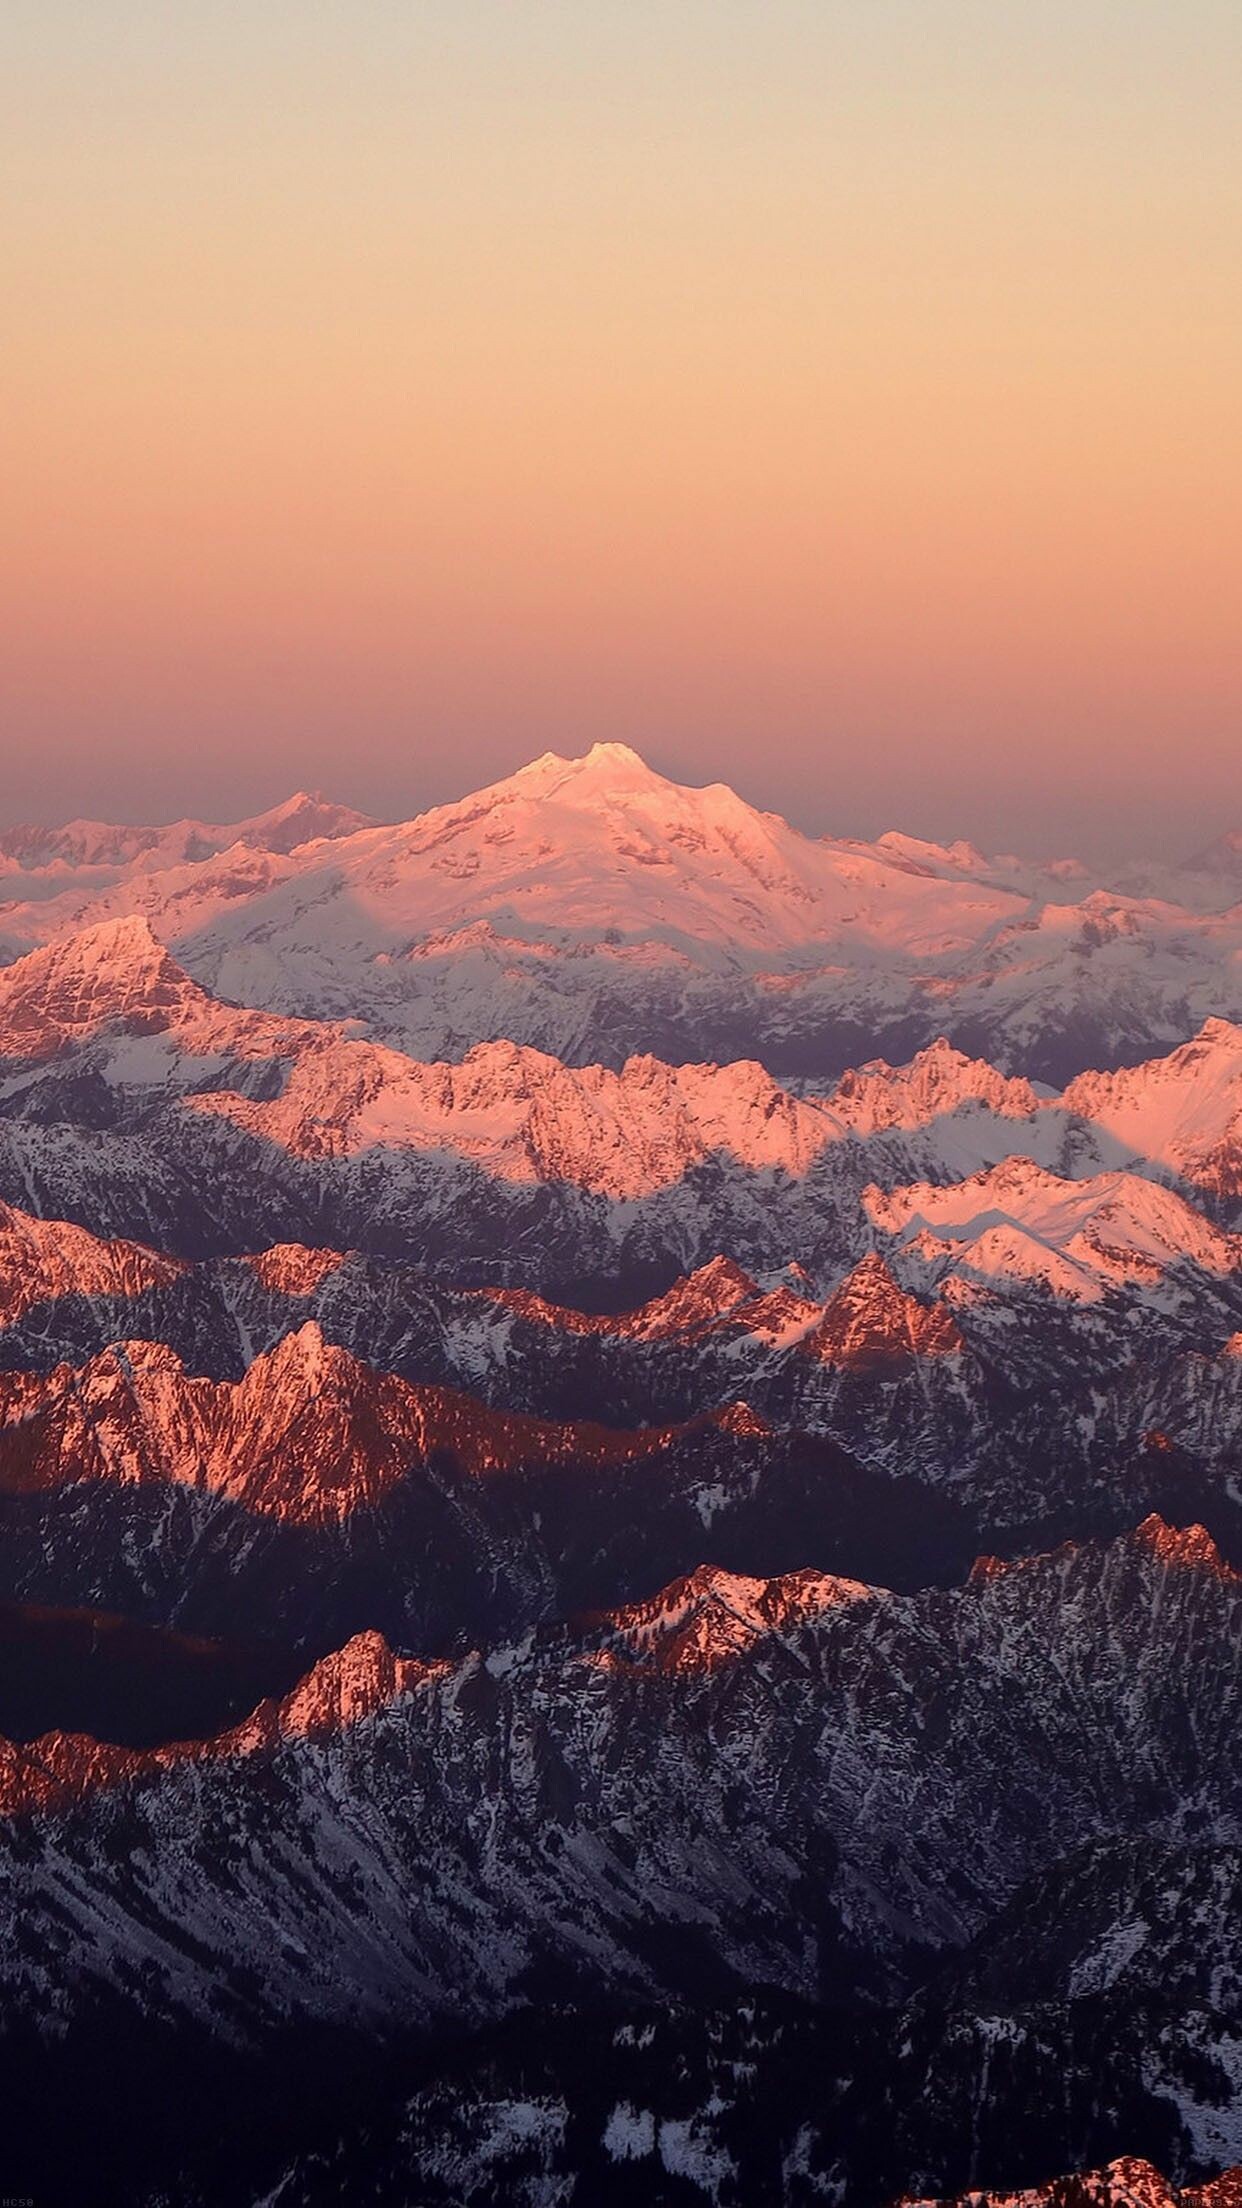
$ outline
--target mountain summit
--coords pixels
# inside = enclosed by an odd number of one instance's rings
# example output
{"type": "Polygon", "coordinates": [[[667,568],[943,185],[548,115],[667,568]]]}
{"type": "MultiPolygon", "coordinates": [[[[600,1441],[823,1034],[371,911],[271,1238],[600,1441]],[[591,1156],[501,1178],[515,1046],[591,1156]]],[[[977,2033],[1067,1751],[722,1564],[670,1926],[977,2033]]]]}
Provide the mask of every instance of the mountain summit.
{"type": "Polygon", "coordinates": [[[548,751],[502,780],[397,825],[375,825],[306,791],[236,829],[100,830],[91,822],[11,837],[1,959],[106,921],[141,915],[195,980],[218,996],[256,1010],[365,1023],[373,1035],[424,1058],[461,1058],[476,1043],[505,1038],[584,1065],[653,1050],[672,1060],[754,1057],[802,1078],[830,1076],[879,1053],[898,1063],[939,1035],[1000,1068],[1058,1086],[1086,1066],[1117,1067],[1186,1041],[1208,1016],[1242,1017],[1242,913],[1229,872],[1183,870],[1185,896],[1107,889],[1073,861],[1033,865],[889,832],[875,841],[809,836],[720,783],[692,788],[658,772],[626,743],[598,742],[576,758],[548,751]]]}

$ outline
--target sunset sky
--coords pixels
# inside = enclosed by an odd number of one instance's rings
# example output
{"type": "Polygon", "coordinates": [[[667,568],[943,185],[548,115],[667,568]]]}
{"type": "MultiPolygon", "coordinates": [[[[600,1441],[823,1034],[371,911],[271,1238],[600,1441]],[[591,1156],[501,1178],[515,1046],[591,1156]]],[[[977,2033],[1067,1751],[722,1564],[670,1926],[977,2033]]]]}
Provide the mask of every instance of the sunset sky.
{"type": "Polygon", "coordinates": [[[236,816],[310,783],[374,812],[400,815],[507,771],[535,752],[624,737],[683,780],[725,779],[811,828],[971,835],[986,845],[1185,848],[1242,819],[1242,154],[1242,8],[1227,0],[206,0],[7,0],[0,19],[0,190],[4,291],[0,424],[0,818],[236,816]]]}

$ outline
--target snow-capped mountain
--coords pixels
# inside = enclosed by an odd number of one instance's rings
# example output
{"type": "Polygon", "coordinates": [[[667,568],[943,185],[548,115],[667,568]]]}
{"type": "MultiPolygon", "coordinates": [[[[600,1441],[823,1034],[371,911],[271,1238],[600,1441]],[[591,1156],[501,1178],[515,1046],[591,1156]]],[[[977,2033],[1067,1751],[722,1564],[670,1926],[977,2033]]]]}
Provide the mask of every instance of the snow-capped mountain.
{"type": "Polygon", "coordinates": [[[1072,1181],[1051,1173],[1031,1159],[1015,1155],[960,1182],[863,1190],[862,1209],[889,1249],[891,1263],[926,1289],[934,1284],[954,1304],[995,1288],[1004,1296],[1024,1281],[1072,1300],[1098,1300],[1117,1290],[1136,1290],[1151,1302],[1184,1303],[1201,1313],[1219,1288],[1232,1308],[1242,1267],[1242,1237],[1222,1233],[1172,1190],[1132,1173],[1114,1172],[1072,1181]]]}
{"type": "Polygon", "coordinates": [[[23,825],[0,831],[0,899],[18,908],[45,900],[89,898],[144,874],[199,866],[222,853],[261,852],[286,856],[302,845],[349,836],[374,825],[365,815],[327,800],[321,793],[300,791],[268,812],[225,826],[187,818],[161,828],[116,825],[82,818],[58,827],[23,825]]]}
{"type": "Polygon", "coordinates": [[[1062,1100],[1067,1111],[1084,1119],[1138,1165],[1143,1162],[1227,1203],[1236,1200],[1242,1185],[1242,1030],[1227,1020],[1209,1019],[1194,1038],[1166,1057],[1110,1074],[1084,1073],[1068,1086],[1062,1100]]]}
{"type": "MultiPolygon", "coordinates": [[[[573,1067],[506,1043],[478,1047],[463,1064],[424,1065],[340,1027],[225,1006],[188,979],[142,921],[131,918],[43,948],[0,975],[0,1037],[5,1053],[0,1173],[9,1231],[0,1241],[0,1364],[81,1369],[119,1340],[166,1346],[179,1372],[230,1381],[310,1319],[366,1368],[476,1395],[495,1410],[581,1421],[605,1403],[618,1427],[685,1425],[742,1398],[769,1427],[825,1437],[871,1475],[951,1494],[981,1539],[999,1544],[1122,1525],[1181,1496],[1233,1545],[1230,1471],[1242,1326],[1242,1265],[1227,1192],[1242,1092],[1242,1032],[1218,1021],[1166,1059],[1113,1076],[1083,1076],[1060,1098],[937,1043],[903,1068],[875,1060],[819,1095],[786,1091],[757,1065],[573,1067]],[[104,1249],[77,1223],[88,1219],[130,1242],[104,1249]]],[[[94,1500],[85,1550],[57,1536],[55,1571],[37,1576],[45,1533],[32,1520],[15,1551],[14,1596],[176,1614],[150,1590],[180,1584],[181,1565],[150,1555],[149,1501],[122,1560],[108,1555],[120,1506],[94,1500]]],[[[670,1495],[676,1534],[656,1509],[650,1546],[632,1552],[676,1570],[704,1510],[739,1564],[756,1520],[747,1452],[734,1440],[738,1463],[711,1506],[700,1441],[670,1495]]],[[[791,1564],[793,1526],[828,1542],[845,1569],[895,1568],[869,1529],[855,1559],[840,1548],[841,1504],[816,1517],[769,1482],[763,1496],[791,1564]]],[[[504,1583],[538,1585],[548,1603],[569,1583],[522,1538],[504,1583]]],[[[300,1476],[292,1442],[260,1459],[274,1496],[300,1476]]],[[[900,1541],[919,1523],[938,1557],[951,1553],[906,1499],[900,1541]]],[[[383,1618],[426,1616],[403,1606],[384,1574],[383,1618]]],[[[284,1564],[274,1571],[273,1617],[290,1616],[284,1564]]],[[[203,1500],[176,1503],[183,1547],[203,1500]]],[[[400,1444],[422,1462],[412,1427],[400,1444]]]]}
{"type": "MultiPolygon", "coordinates": [[[[849,925],[860,941],[947,952],[975,941],[980,923],[1008,916],[1011,896],[939,876],[896,851],[877,857],[880,846],[833,845],[803,836],[774,814],[760,813],[722,784],[695,791],[667,781],[622,744],[598,744],[579,760],[548,753],[500,783],[395,827],[367,829],[338,851],[300,858],[283,871],[284,886],[308,879],[271,914],[293,938],[280,944],[279,963],[297,967],[322,931],[324,895],[348,904],[327,955],[348,956],[351,945],[374,956],[383,935],[421,947],[438,944],[467,924],[520,946],[562,937],[624,950],[656,944],[707,968],[761,967],[782,953],[802,958],[849,925]],[[896,880],[906,884],[901,910],[889,910],[885,893],[896,880]],[[333,869],[331,882],[318,878],[326,859],[333,869]]],[[[191,889],[192,875],[140,884],[136,907],[115,899],[111,909],[161,914],[165,897],[191,889]]],[[[240,928],[221,928],[201,957],[244,965],[245,915],[240,928]]],[[[208,907],[216,896],[223,867],[207,866],[200,879],[208,907]]],[[[246,840],[264,851],[281,848],[256,822],[246,840]]],[[[189,931],[185,911],[176,925],[179,948],[189,931]]]]}
{"type": "Polygon", "coordinates": [[[624,744],[599,744],[577,760],[546,754],[504,781],[394,827],[369,827],[343,810],[304,796],[237,830],[101,831],[86,823],[44,836],[16,831],[15,854],[43,860],[35,896],[12,878],[0,926],[11,953],[112,917],[142,914],[197,980],[234,1002],[302,1017],[363,1019],[371,1033],[419,1056],[460,1058],[476,1043],[504,1037],[578,1064],[655,1049],[670,1059],[757,1057],[781,1073],[824,1077],[879,1048],[903,1058],[942,1032],[1011,1071],[1060,1081],[1083,1066],[1125,1063],[1189,1038],[1209,1015],[1242,1016],[1242,913],[1230,872],[1191,871],[1201,893],[1190,903],[1109,889],[1071,861],[1032,867],[890,833],[874,843],[810,838],[721,785],[689,790],[656,773],[624,744]]]}

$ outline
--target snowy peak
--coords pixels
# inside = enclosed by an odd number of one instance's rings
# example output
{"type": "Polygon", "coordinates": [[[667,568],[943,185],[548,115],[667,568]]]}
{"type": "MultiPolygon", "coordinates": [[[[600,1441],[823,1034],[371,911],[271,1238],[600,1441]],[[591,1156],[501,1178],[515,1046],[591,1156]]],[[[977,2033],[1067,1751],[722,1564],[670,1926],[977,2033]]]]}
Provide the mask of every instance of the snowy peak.
{"type": "Polygon", "coordinates": [[[186,1270],[181,1262],[129,1241],[99,1239],[81,1227],[68,1222],[38,1218],[0,1202],[0,1328],[12,1325],[40,1305],[65,1296],[137,1296],[152,1288],[169,1284],[186,1270]]]}
{"type": "Polygon", "coordinates": [[[266,812],[228,828],[206,830],[209,840],[219,836],[221,850],[239,843],[285,855],[311,841],[340,840],[377,826],[369,816],[327,799],[322,792],[299,790],[280,804],[266,812]]]}
{"type": "Polygon", "coordinates": [[[0,973],[0,1054],[36,1062],[107,1027],[123,1026],[128,1032],[152,1032],[166,1027],[193,1002],[204,1002],[203,995],[156,938],[146,920],[136,914],[102,922],[36,950],[0,973]]]}
{"type": "Polygon", "coordinates": [[[1089,1122],[1140,1163],[1173,1171],[1191,1184],[1227,1199],[1242,1194],[1242,1024],[1211,1016],[1192,1039],[1165,1055],[1117,1072],[1083,1072],[1065,1089],[1064,1108],[1089,1122]]]}
{"type": "Polygon", "coordinates": [[[1027,1081],[1004,1076],[985,1061],[969,1058],[941,1037],[917,1054],[907,1066],[895,1067],[880,1059],[844,1073],[830,1096],[833,1112],[858,1135],[922,1126],[971,1106],[984,1106],[1000,1116],[1017,1120],[1034,1118],[1040,1101],[1027,1081]]]}
{"type": "MultiPolygon", "coordinates": [[[[179,1085],[196,1090],[203,1076],[202,1060],[301,1060],[303,1077],[321,1094],[325,1068],[351,1095],[358,1086],[360,1045],[347,1043],[338,1025],[300,1021],[237,1007],[212,996],[187,974],[141,914],[113,916],[58,937],[0,971],[0,1055],[36,1067],[79,1046],[103,1046],[92,1054],[112,1085],[159,1091],[179,1085]],[[136,1038],[160,1038],[158,1047],[137,1043],[136,1038]]],[[[396,1054],[370,1045],[371,1086],[379,1069],[406,1065],[396,1054]]]]}
{"type": "Polygon", "coordinates": [[[890,833],[877,841],[809,836],[720,783],[691,788],[655,771],[627,744],[599,743],[575,759],[549,751],[505,779],[396,825],[379,826],[311,791],[228,829],[185,821],[168,830],[109,830],[84,822],[63,831],[12,833],[3,938],[13,950],[126,911],[140,910],[204,985],[234,1003],[299,1017],[363,1019],[375,1035],[428,1059],[462,1056],[472,1043],[506,1035],[578,1062],[605,1055],[613,1065],[657,1035],[674,1058],[750,1053],[816,1080],[838,1071],[850,1049],[907,1049],[945,1030],[1006,1066],[1057,1084],[1085,1063],[1127,1064],[1140,1050],[1178,1041],[1206,1012],[1242,1013],[1242,907],[1204,912],[1206,873],[1182,870],[1190,902],[1103,889],[1069,863],[986,859],[965,841],[937,845],[890,833]]]}
{"type": "Polygon", "coordinates": [[[424,1064],[364,1043],[341,1043],[325,1033],[318,1048],[300,1048],[297,1032],[270,1040],[292,1053],[288,1076],[277,1097],[256,1099],[220,1089],[189,1098],[192,1109],[222,1117],[298,1156],[347,1155],[380,1147],[456,1154],[503,1180],[565,1182],[616,1199],[639,1198],[676,1183],[694,1166],[717,1156],[759,1173],[779,1168],[800,1175],[839,1130],[823,1107],[791,1096],[755,1063],[673,1066],[649,1057],[629,1059],[621,1069],[568,1067],[548,1055],[502,1042],[479,1044],[458,1064],[424,1064]]]}
{"type": "Polygon", "coordinates": [[[322,793],[301,790],[266,812],[226,825],[185,818],[164,826],[120,825],[82,818],[54,828],[24,824],[0,832],[0,857],[28,874],[71,878],[76,871],[97,879],[135,867],[145,872],[162,867],[201,863],[237,845],[284,854],[313,839],[338,839],[375,825],[365,814],[326,799],[322,793]]]}
{"type": "MultiPolygon", "coordinates": [[[[297,958],[311,954],[307,928],[311,903],[326,932],[312,952],[316,963],[337,957],[342,892],[381,961],[385,991],[399,990],[405,976],[427,989],[437,960],[497,958],[503,970],[537,947],[558,993],[575,982],[556,961],[590,952],[621,984],[675,978],[689,965],[704,972],[763,971],[791,958],[800,966],[849,941],[885,943],[918,958],[928,944],[968,943],[982,926],[1017,914],[1025,901],[965,879],[941,880],[878,850],[806,837],[776,815],[758,810],[723,783],[691,788],[656,773],[627,745],[606,742],[571,760],[550,751],[504,780],[393,828],[366,831],[334,843],[321,891],[297,892],[297,958]]],[[[250,922],[220,906],[218,934],[202,950],[230,973],[250,922]]],[[[598,968],[582,977],[594,989],[607,977],[598,968]]],[[[477,972],[477,986],[494,987],[496,977],[477,972]]]]}
{"type": "Polygon", "coordinates": [[[768,1639],[777,1639],[839,1608],[875,1599],[878,1591],[856,1582],[807,1569],[769,1579],[752,1578],[703,1564],[650,1599],[582,1623],[589,1639],[608,1660],[645,1665],[669,1674],[706,1673],[740,1657],[768,1639]]]}
{"type": "Polygon", "coordinates": [[[895,831],[887,831],[877,839],[874,850],[915,871],[950,879],[963,878],[1039,900],[1063,903],[1080,896],[1092,877],[1089,868],[1077,858],[1024,859],[1010,852],[989,857],[967,839],[957,839],[948,846],[895,831]]]}
{"type": "Polygon", "coordinates": [[[964,1346],[955,1321],[942,1303],[925,1304],[901,1288],[881,1254],[869,1252],[823,1303],[815,1299],[800,1268],[789,1268],[801,1286],[783,1283],[764,1289],[730,1259],[718,1258],[677,1282],[668,1292],[618,1320],[596,1322],[599,1330],[653,1342],[680,1339],[692,1344],[720,1334],[760,1349],[783,1350],[846,1370],[901,1369],[917,1358],[955,1355],[964,1346]]]}
{"type": "Polygon", "coordinates": [[[620,741],[594,742],[584,755],[566,757],[549,750],[480,796],[503,799],[514,792],[545,797],[557,794],[569,802],[592,802],[602,794],[620,799],[635,795],[664,794],[678,787],[648,765],[636,750],[620,741]]]}
{"type": "Polygon", "coordinates": [[[947,846],[889,829],[876,840],[876,848],[917,870],[984,875],[988,870],[988,861],[975,845],[962,838],[947,846]]]}
{"type": "Polygon", "coordinates": [[[970,1280],[993,1285],[1034,1283],[1079,1300],[1091,1300],[1114,1288],[1159,1290],[1169,1277],[1189,1270],[1224,1283],[1242,1274],[1242,1239],[1219,1231],[1169,1188],[1129,1173],[1102,1174],[1079,1181],[1066,1180],[1024,1157],[1013,1156],[960,1182],[945,1185],[915,1184],[884,1191],[872,1185],[862,1193],[863,1210],[875,1229],[892,1239],[891,1262],[915,1266],[927,1283],[970,1280]]]}
{"type": "Polygon", "coordinates": [[[472,917],[488,916],[516,937],[563,939],[568,933],[621,946],[654,937],[667,946],[712,946],[727,962],[739,947],[802,941],[816,933],[814,907],[827,895],[833,872],[821,849],[777,818],[757,812],[723,784],[691,789],[659,775],[625,744],[605,743],[572,760],[549,752],[506,780],[410,823],[368,852],[361,884],[367,897],[399,898],[421,937],[439,934],[463,921],[461,884],[472,883],[472,917]]]}
{"type": "Polygon", "coordinates": [[[956,1356],[965,1345],[952,1314],[941,1304],[925,1304],[900,1287],[884,1257],[872,1252],[857,1265],[830,1297],[819,1320],[799,1345],[802,1353],[820,1363],[851,1370],[874,1371],[900,1369],[916,1359],[956,1356]]]}
{"type": "MultiPolygon", "coordinates": [[[[24,1118],[81,1126],[55,1150],[56,1182],[43,1189],[14,1164],[11,1191],[38,1190],[30,1208],[101,1219],[132,1238],[176,1241],[180,1229],[143,1207],[102,1214],[86,1136],[105,1100],[105,1124],[139,1145],[156,1188],[167,1159],[210,1219],[219,1218],[214,1190],[197,1182],[224,1150],[261,1178],[266,1217],[281,1241],[330,1235],[346,1248],[365,1238],[370,1212],[358,1213],[363,1179],[379,1175],[396,1217],[456,1210],[473,1190],[515,1205],[542,1188],[559,1229],[620,1242],[631,1226],[619,1207],[649,1203],[667,1250],[693,1283],[633,1326],[672,1333],[719,1321],[773,1336],[814,1321],[813,1301],[790,1284],[765,1311],[756,1283],[795,1248],[829,1279],[879,1235],[903,1291],[919,1294],[964,1260],[986,1277],[1038,1276],[1064,1294],[1096,1296],[1109,1278],[1151,1287],[1187,1266],[1221,1281],[1238,1271],[1234,1244],[1161,1182],[1201,1188],[1220,1199],[1219,1217],[1242,1192],[1242,1027],[1214,1018],[1192,1042],[1126,1073],[1082,1076],[1057,1100],[938,1040],[904,1066],[871,1060],[825,1097],[784,1087],[757,1060],[671,1063],[646,1053],[609,1065],[575,1065],[507,1039],[477,1044],[458,1061],[422,1061],[329,1024],[225,1005],[191,981],[142,918],[129,915],[54,941],[0,972],[0,1056],[21,1065],[24,1118]],[[734,1277],[725,1266],[696,1279],[695,1264],[723,1249],[745,1262],[734,1277]],[[50,1062],[62,1054],[83,1078],[86,1109],[50,1062]],[[573,1210],[576,1191],[610,1207],[593,1219],[573,1210]],[[856,1191],[870,1183],[859,1234],[856,1191]],[[203,1123],[227,1121],[249,1144],[203,1123]]],[[[286,1258],[312,1294],[332,1261],[286,1258]]],[[[252,1230],[233,1197],[232,1248],[252,1230]]],[[[272,1286],[281,1261],[262,1259],[272,1286]]]]}

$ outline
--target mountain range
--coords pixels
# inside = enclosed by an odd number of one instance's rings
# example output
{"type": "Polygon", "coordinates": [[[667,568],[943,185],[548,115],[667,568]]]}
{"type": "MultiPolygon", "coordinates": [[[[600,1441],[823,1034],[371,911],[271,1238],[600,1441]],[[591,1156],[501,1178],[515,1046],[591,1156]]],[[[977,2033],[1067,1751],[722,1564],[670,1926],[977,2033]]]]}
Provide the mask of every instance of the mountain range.
{"type": "Polygon", "coordinates": [[[224,829],[185,821],[166,831],[75,823],[61,831],[14,830],[1,840],[0,942],[11,956],[113,918],[142,916],[196,981],[236,1003],[302,1018],[359,1020],[371,1036],[420,1057],[460,1059],[477,1043],[506,1038],[578,1065],[618,1064],[638,1051],[676,1060],[757,1056],[785,1078],[825,1078],[878,1051],[903,1060],[940,1034],[1008,1069],[1060,1084],[1084,1067],[1128,1064],[1191,1038],[1207,1016],[1242,1017],[1242,857],[1232,836],[1178,868],[1121,871],[1111,883],[1078,862],[989,861],[967,844],[939,846],[894,833],[872,843],[807,836],[721,785],[689,790],[652,771],[629,747],[609,742],[574,760],[548,753],[503,782],[391,828],[302,792],[270,814],[224,829]]]}
{"type": "MultiPolygon", "coordinates": [[[[571,2001],[589,1980],[605,2014],[671,2000],[691,2050],[713,2004],[744,2024],[748,1987],[789,1999],[824,2068],[810,2092],[802,2062],[782,2081],[785,2161],[797,2146],[801,2199],[832,2185],[860,2202],[887,2198],[899,2166],[960,2172],[1022,2153],[1024,2113],[1053,2070],[1066,2081],[1060,2118],[1043,2109],[1042,2153],[1111,2140],[1120,2110],[1143,2141],[1217,2156],[1239,2133],[1221,2098],[1218,2051],[1236,2034],[1241,1980],[1232,1938],[1239,1888],[1239,1588],[1206,1537],[1149,1520],[1131,1536],[1014,1565],[979,1564],[963,1588],[901,1597],[807,1569],[768,1582],[702,1568],[642,1602],[590,1615],[455,1661],[401,1659],[373,1632],[319,1662],[296,1688],[213,1740],[134,1751],[57,1733],[4,1753],[1,1882],[13,1935],[4,1963],[4,2030],[20,2072],[41,2019],[59,2013],[79,2032],[206,2037],[252,2059],[288,2032],[370,2033],[388,2048],[420,2026],[490,2031],[532,1999],[571,2001]],[[1004,2066],[987,2057],[999,2029],[1009,2042],[1004,2066]],[[875,2100],[899,2106],[896,2139],[875,2100]],[[1153,2011],[1177,2028],[1153,2042],[1153,2011]],[[1053,1949],[1032,1921],[1060,1926],[1053,1949]]],[[[783,2037],[766,2031],[756,2060],[697,2104],[677,2063],[657,2087],[711,2198],[746,2199],[730,2137],[783,2037]]],[[[624,2093],[624,2066],[598,2088],[615,2096],[595,2144],[615,2160],[639,2160],[656,2127],[624,2093]]],[[[505,2134],[471,2121],[479,2196],[507,2197],[505,2134]]],[[[565,2151],[567,2077],[540,2097],[550,2117],[537,2143],[565,2151]]],[[[424,2134],[427,2199],[458,2197],[442,2181],[441,2117],[424,2134]]]]}
{"type": "Polygon", "coordinates": [[[393,2208],[1233,2208],[1242,2198],[1242,1669],[1242,841],[1232,835],[1182,865],[1095,872],[888,834],[871,843],[805,836],[721,786],[685,790],[609,743],[391,827],[309,794],[240,824],[12,829],[0,841],[0,2041],[19,2125],[4,2184],[35,2199],[170,2208],[298,2208],[353,2197],[393,2208]]]}

